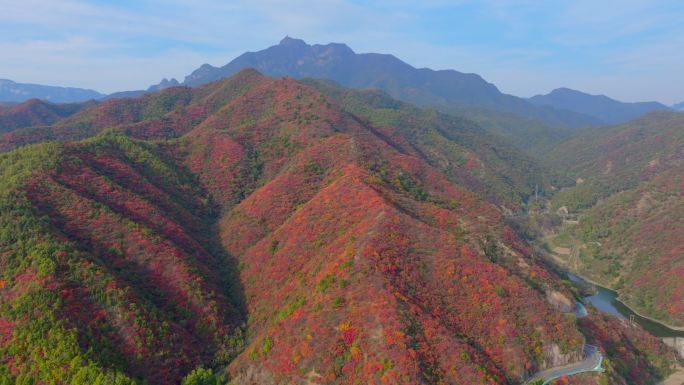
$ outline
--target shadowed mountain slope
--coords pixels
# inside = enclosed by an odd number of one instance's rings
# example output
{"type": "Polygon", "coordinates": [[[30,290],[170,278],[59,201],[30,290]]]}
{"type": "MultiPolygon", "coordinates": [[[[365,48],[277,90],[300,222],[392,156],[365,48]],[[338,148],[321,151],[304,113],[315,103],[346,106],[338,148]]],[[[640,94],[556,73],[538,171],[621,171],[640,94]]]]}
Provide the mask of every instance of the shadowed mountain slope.
{"type": "Polygon", "coordinates": [[[176,383],[195,366],[217,359],[229,360],[236,346],[231,336],[241,322],[239,284],[231,276],[231,262],[219,246],[212,225],[216,216],[206,202],[206,196],[189,175],[171,164],[152,146],[134,141],[122,136],[107,136],[93,140],[67,145],[43,144],[26,148],[0,156],[2,166],[0,264],[3,268],[0,283],[0,323],[2,332],[0,342],[0,378],[24,379],[45,383],[57,382],[76,384],[108,383],[127,384],[145,380],[153,384],[176,383]]]}

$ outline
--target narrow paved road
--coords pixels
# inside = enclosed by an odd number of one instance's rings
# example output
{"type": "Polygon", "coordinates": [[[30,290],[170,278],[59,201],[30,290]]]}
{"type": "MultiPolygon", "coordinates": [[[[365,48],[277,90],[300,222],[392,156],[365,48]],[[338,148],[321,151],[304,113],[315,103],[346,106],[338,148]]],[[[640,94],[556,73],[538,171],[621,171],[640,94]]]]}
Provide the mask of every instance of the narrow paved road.
{"type": "Polygon", "coordinates": [[[570,376],[586,372],[603,372],[602,364],[603,360],[603,356],[599,351],[597,347],[590,345],[585,345],[584,351],[585,355],[585,359],[576,363],[560,367],[553,368],[537,373],[526,382],[527,385],[543,379],[542,385],[546,385],[557,379],[566,375],[570,376]]]}

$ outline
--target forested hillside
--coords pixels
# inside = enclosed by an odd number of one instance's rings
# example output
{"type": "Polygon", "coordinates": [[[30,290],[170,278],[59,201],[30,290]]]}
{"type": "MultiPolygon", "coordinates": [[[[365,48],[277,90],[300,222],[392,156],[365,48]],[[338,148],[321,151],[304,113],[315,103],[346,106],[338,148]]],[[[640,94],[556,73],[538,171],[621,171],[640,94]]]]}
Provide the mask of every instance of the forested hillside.
{"type": "Polygon", "coordinates": [[[221,248],[213,226],[216,216],[193,177],[168,163],[154,146],[137,142],[122,136],[106,135],[101,138],[75,144],[40,144],[2,155],[0,159],[2,173],[0,225],[0,264],[3,268],[0,283],[0,357],[0,379],[5,383],[131,384],[143,379],[155,384],[176,383],[194,367],[207,362],[228,362],[240,349],[240,291],[233,264],[221,248]]]}
{"type": "Polygon", "coordinates": [[[684,114],[660,111],[623,125],[590,130],[561,144],[548,154],[549,162],[576,178],[576,185],[563,190],[553,198],[554,208],[565,207],[571,212],[580,214],[579,226],[567,228],[562,237],[567,237],[565,246],[578,246],[578,259],[573,263],[580,272],[593,279],[616,289],[627,303],[639,311],[670,323],[684,325],[682,270],[684,263],[684,146],[684,114]]]}
{"type": "Polygon", "coordinates": [[[35,99],[33,99],[20,104],[8,106],[0,106],[0,133],[8,132],[16,129],[36,126],[51,125],[74,114],[83,109],[92,106],[94,102],[63,104],[54,104],[35,99]]]}
{"type": "Polygon", "coordinates": [[[311,85],[340,104],[342,108],[358,116],[366,119],[375,126],[395,128],[414,145],[424,159],[458,182],[464,184],[477,191],[483,191],[488,198],[505,202],[521,202],[527,197],[533,194],[535,186],[542,189],[550,185],[549,171],[540,166],[537,160],[531,158],[509,144],[507,138],[497,136],[473,121],[454,115],[442,113],[432,109],[421,109],[410,104],[394,100],[382,91],[374,90],[355,90],[341,87],[327,81],[305,79],[303,83],[311,85]]]}
{"type": "MultiPolygon", "coordinates": [[[[448,174],[452,179],[503,203],[517,205],[534,191],[534,186],[547,184],[544,172],[528,157],[498,138],[488,133],[472,121],[418,108],[392,99],[382,93],[350,90],[328,83],[320,83],[321,89],[332,97],[340,97],[339,102],[351,112],[382,127],[398,129],[406,143],[404,151],[416,151],[419,156],[448,174]]],[[[22,145],[47,140],[77,140],[95,135],[107,127],[142,139],[162,139],[175,138],[188,132],[209,118],[222,107],[240,96],[265,79],[252,70],[246,70],[235,77],[198,88],[175,87],[140,97],[111,100],[96,105],[51,126],[30,127],[16,130],[0,136],[0,152],[22,145]]]]}
{"type": "Polygon", "coordinates": [[[12,131],[1,138],[6,153],[0,155],[0,383],[130,384],[229,383],[236,385],[304,383],[349,384],[520,384],[536,371],[578,360],[586,340],[605,346],[607,375],[587,378],[587,383],[652,384],[667,373],[671,357],[657,340],[639,329],[619,329],[619,322],[593,314],[579,322],[571,310],[575,293],[506,224],[506,206],[515,208],[532,190],[533,177],[511,167],[525,167],[530,160],[485,134],[471,122],[400,104],[384,96],[326,88],[325,93],[289,78],[273,80],[248,69],[229,79],[192,89],[179,86],[138,98],[107,101],[50,126],[12,131]],[[56,138],[63,142],[33,143],[56,138]]]}
{"type": "Polygon", "coordinates": [[[96,99],[105,96],[93,90],[87,89],[68,87],[49,86],[37,84],[18,83],[7,79],[0,79],[0,102],[14,102],[19,103],[27,101],[31,99],[38,99],[55,103],[78,103],[96,99]]]}

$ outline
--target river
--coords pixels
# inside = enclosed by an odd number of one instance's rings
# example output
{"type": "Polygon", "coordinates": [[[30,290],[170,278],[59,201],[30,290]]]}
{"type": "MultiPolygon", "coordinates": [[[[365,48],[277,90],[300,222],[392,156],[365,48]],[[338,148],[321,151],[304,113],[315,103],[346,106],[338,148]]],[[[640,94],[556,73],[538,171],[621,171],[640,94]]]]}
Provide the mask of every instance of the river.
{"type": "Polygon", "coordinates": [[[672,329],[658,322],[640,316],[633,311],[617,299],[617,294],[615,291],[587,282],[579,276],[571,273],[567,273],[570,280],[576,283],[593,286],[597,289],[597,293],[591,296],[585,297],[585,301],[590,303],[600,311],[613,315],[619,318],[626,319],[633,315],[636,322],[656,337],[684,337],[684,331],[680,331],[672,329]]]}

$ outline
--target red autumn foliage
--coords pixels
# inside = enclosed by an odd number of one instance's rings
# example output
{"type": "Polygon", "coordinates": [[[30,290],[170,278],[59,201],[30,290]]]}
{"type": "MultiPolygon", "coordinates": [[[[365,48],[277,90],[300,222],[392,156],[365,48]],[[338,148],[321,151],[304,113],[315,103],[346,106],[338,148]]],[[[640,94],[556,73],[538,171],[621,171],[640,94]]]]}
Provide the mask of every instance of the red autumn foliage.
{"type": "MultiPolygon", "coordinates": [[[[43,134],[62,139],[81,138],[107,127],[141,138],[178,138],[161,143],[138,141],[112,134],[61,147],[57,166],[35,173],[22,187],[31,208],[43,219],[51,235],[74,248],[59,254],[49,278],[27,277],[43,283],[61,297],[57,316],[78,332],[83,349],[106,350],[125,362],[126,373],[156,384],[177,383],[196,365],[226,364],[234,379],[255,376],[282,383],[387,384],[508,384],[549,366],[556,347],[571,357],[580,355],[584,338],[572,319],[545,301],[548,289],[570,294],[504,222],[504,210],[472,190],[481,182],[471,176],[475,168],[455,164],[451,177],[428,160],[410,138],[394,127],[379,127],[348,113],[317,91],[291,79],[273,80],[248,70],[231,79],[195,89],[176,88],[141,98],[109,101],[61,122],[43,134]],[[246,349],[235,352],[226,338],[242,320],[241,305],[247,315],[246,349]]],[[[600,334],[601,324],[587,324],[582,327],[600,334]]],[[[22,288],[22,275],[16,275],[14,288],[22,288]]],[[[21,132],[8,145],[21,144],[21,132]]]]}

